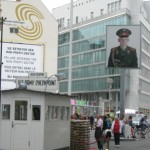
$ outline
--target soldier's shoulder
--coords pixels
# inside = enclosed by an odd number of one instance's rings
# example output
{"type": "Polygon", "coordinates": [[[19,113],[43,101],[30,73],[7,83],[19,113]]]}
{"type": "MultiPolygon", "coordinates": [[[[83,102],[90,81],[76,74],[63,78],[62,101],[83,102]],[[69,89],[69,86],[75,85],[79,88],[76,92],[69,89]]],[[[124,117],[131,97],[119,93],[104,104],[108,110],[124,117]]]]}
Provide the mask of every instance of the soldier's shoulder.
{"type": "Polygon", "coordinates": [[[132,47],[128,46],[128,48],[127,49],[131,51],[136,51],[136,49],[132,47]]]}
{"type": "Polygon", "coordinates": [[[117,51],[119,47],[114,47],[110,50],[113,52],[117,51]]]}

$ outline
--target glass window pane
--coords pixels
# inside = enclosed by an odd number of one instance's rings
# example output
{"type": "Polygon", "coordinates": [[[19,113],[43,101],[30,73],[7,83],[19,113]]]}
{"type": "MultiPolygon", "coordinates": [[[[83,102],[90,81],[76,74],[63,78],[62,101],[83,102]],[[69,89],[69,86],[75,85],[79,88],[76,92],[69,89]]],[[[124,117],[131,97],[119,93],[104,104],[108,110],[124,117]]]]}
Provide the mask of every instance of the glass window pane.
{"type": "Polygon", "coordinates": [[[2,119],[6,119],[6,120],[10,119],[10,105],[8,104],[3,104],[2,107],[2,119]]]}
{"type": "Polygon", "coordinates": [[[15,120],[27,120],[27,101],[15,101],[15,120]]]}
{"type": "Polygon", "coordinates": [[[41,106],[39,105],[32,105],[32,120],[40,120],[41,118],[41,106]]]}

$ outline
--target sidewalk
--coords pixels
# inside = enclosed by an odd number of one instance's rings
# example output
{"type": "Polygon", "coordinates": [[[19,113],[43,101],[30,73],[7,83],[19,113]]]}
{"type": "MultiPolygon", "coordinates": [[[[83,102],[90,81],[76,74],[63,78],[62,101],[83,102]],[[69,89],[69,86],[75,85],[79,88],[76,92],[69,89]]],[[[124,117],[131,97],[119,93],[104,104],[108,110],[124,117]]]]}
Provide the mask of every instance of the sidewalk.
{"type": "MultiPolygon", "coordinates": [[[[95,130],[90,130],[90,144],[91,142],[90,146],[90,150],[97,150],[97,144],[94,136],[95,130]]],[[[137,140],[134,138],[135,139],[131,138],[124,138],[119,140],[124,141],[132,141],[130,142],[135,141],[137,140]]],[[[111,146],[114,141],[114,138],[112,137],[110,141],[111,144],[111,146]]],[[[105,147],[105,146],[104,145],[104,147],[105,147]]]]}

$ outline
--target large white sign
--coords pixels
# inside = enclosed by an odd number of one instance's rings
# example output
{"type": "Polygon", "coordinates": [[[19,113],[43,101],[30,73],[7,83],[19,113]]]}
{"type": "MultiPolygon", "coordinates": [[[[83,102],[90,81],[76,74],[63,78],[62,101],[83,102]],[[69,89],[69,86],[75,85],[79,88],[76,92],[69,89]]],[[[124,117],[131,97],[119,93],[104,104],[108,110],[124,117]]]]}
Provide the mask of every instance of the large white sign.
{"type": "Polygon", "coordinates": [[[43,46],[41,45],[35,45],[16,43],[3,43],[2,56],[2,89],[9,89],[14,88],[16,84],[14,82],[17,77],[26,76],[28,76],[28,73],[33,72],[43,72],[43,46]]]}

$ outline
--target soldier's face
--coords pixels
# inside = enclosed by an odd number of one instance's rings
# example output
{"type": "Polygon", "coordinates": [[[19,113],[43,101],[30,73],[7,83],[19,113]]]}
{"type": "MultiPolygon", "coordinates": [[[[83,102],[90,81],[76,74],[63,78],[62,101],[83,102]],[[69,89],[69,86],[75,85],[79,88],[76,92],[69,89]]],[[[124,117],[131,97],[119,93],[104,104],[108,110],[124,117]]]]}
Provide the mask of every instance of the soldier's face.
{"type": "Polygon", "coordinates": [[[120,41],[120,46],[123,47],[127,46],[129,39],[128,37],[120,37],[118,40],[119,43],[120,41]]]}

